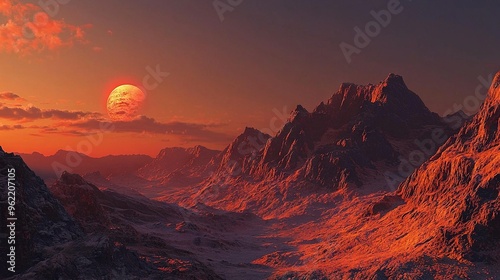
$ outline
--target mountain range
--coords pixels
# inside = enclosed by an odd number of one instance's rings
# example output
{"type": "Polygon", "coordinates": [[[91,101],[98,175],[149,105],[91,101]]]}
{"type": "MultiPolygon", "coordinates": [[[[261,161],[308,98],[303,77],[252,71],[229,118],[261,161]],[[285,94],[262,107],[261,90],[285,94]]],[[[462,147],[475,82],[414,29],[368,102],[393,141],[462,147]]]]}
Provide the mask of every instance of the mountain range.
{"type": "Polygon", "coordinates": [[[476,116],[467,116],[460,112],[442,117],[430,111],[416,93],[409,89],[400,75],[390,74],[378,84],[359,85],[345,83],[327,100],[310,111],[299,105],[291,113],[283,128],[273,136],[249,127],[221,152],[199,146],[188,148],[165,148],[154,158],[142,155],[114,156],[95,158],[77,154],[81,161],[73,166],[67,164],[74,153],[61,151],[52,156],[0,153],[2,183],[7,180],[7,169],[12,165],[16,169],[18,196],[19,239],[26,240],[18,249],[23,262],[19,269],[21,279],[70,278],[143,279],[493,279],[500,277],[500,243],[500,157],[500,72],[494,79],[485,102],[476,116]],[[53,169],[54,162],[65,164],[68,169],[53,169]]]}

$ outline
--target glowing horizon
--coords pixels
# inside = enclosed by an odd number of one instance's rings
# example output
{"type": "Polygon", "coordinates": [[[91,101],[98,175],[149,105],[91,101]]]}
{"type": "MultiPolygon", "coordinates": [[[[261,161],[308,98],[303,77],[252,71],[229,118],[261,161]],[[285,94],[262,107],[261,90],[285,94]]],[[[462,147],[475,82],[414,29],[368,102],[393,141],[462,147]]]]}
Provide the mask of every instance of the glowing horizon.
{"type": "MultiPolygon", "coordinates": [[[[387,8],[387,0],[376,3],[289,3],[281,10],[273,4],[245,2],[232,11],[222,14],[209,3],[190,1],[179,3],[156,1],[141,3],[135,1],[71,2],[48,8],[31,1],[5,0],[0,6],[0,53],[2,81],[0,89],[0,134],[4,148],[9,151],[50,154],[67,147],[74,147],[99,129],[99,123],[108,120],[107,99],[112,90],[121,84],[133,84],[144,90],[147,97],[139,114],[125,123],[118,123],[118,130],[107,134],[103,142],[94,148],[91,155],[143,153],[153,155],[165,147],[202,145],[221,150],[248,126],[263,129],[269,128],[278,111],[281,115],[290,112],[299,104],[310,110],[333,94],[343,81],[361,84],[376,83],[390,72],[400,74],[431,110],[441,114],[459,104],[496,71],[498,56],[491,36],[498,25],[497,16],[482,15],[482,23],[467,15],[476,11],[477,3],[465,3],[456,7],[440,3],[434,5],[440,20],[428,12],[428,6],[422,3],[403,3],[391,17],[390,23],[352,56],[352,61],[348,64],[339,45],[345,42],[354,46],[359,32],[366,32],[365,26],[376,20],[373,14],[387,8]],[[455,23],[457,15],[463,17],[465,22],[455,23]],[[415,30],[410,37],[407,29],[415,30]],[[449,44],[456,46],[450,52],[449,44]],[[475,30],[485,30],[480,35],[475,30]]],[[[484,6],[486,13],[493,13],[493,9],[484,6]]]]}

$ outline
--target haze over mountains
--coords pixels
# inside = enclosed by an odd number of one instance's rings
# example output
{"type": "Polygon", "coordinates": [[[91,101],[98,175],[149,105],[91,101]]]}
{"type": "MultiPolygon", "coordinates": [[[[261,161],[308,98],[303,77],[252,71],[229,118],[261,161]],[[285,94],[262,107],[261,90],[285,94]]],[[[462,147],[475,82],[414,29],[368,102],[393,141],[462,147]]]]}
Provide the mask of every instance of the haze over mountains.
{"type": "Polygon", "coordinates": [[[249,127],[221,152],[198,146],[190,149],[168,148],[161,151],[155,159],[140,155],[106,157],[98,159],[86,157],[58,177],[52,167],[54,162],[67,162],[68,152],[59,152],[50,158],[37,154],[16,156],[1,151],[2,180],[6,180],[4,166],[16,166],[18,180],[20,219],[24,221],[19,234],[27,238],[30,245],[20,250],[27,260],[21,269],[22,279],[50,277],[73,278],[120,277],[162,279],[449,279],[457,278],[492,279],[500,276],[500,202],[498,196],[500,189],[500,131],[500,72],[495,78],[483,107],[472,119],[443,118],[430,111],[418,96],[407,87],[402,77],[392,74],[378,84],[360,85],[345,83],[325,102],[321,102],[311,113],[299,105],[291,114],[288,121],[276,135],[268,135],[249,127]],[[49,183],[48,188],[35,173],[49,183]]]}
{"type": "Polygon", "coordinates": [[[99,158],[93,158],[81,153],[70,151],[60,150],[53,155],[49,156],[45,156],[39,153],[35,152],[31,154],[20,154],[26,163],[40,176],[46,180],[56,180],[64,171],[73,172],[80,174],[85,174],[99,171],[105,176],[130,173],[135,171],[139,168],[152,161],[152,158],[146,155],[130,155],[116,156],[112,155],[99,158]]]}

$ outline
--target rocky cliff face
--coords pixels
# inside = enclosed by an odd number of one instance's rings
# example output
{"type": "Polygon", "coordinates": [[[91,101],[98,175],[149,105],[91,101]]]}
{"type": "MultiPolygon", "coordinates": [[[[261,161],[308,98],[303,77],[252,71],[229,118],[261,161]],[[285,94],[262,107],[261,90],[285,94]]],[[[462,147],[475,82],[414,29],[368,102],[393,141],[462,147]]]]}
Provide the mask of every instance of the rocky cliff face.
{"type": "MultiPolygon", "coordinates": [[[[295,232],[294,240],[311,240],[306,244],[299,244],[293,252],[304,252],[299,260],[306,260],[302,267],[289,269],[288,273],[279,273],[275,279],[318,277],[324,279],[432,279],[496,279],[500,273],[498,266],[500,259],[500,150],[499,134],[500,104],[500,72],[494,80],[486,100],[479,113],[470,120],[455,134],[446,141],[431,158],[427,160],[406,179],[394,193],[379,192],[341,199],[334,198],[329,205],[319,212],[321,223],[316,216],[313,222],[290,226],[289,231],[295,232]]],[[[290,259],[290,252],[275,252],[257,261],[287,269],[297,263],[295,258],[287,264],[279,264],[290,259]]],[[[297,198],[301,204],[293,204],[283,199],[286,209],[302,209],[297,207],[316,199],[310,208],[317,207],[324,201],[328,201],[328,195],[321,194],[318,200],[313,193],[297,198]]],[[[400,118],[411,124],[423,123],[408,116],[400,118]]],[[[259,190],[264,191],[264,187],[260,186],[259,190]]],[[[400,115],[404,112],[395,112],[400,115]]]]}
{"type": "Polygon", "coordinates": [[[442,240],[447,249],[472,260],[479,260],[494,256],[498,257],[498,246],[500,239],[500,200],[498,196],[500,189],[500,133],[498,129],[500,120],[500,73],[495,77],[487,98],[480,112],[439,150],[437,154],[428,161],[400,186],[398,193],[417,209],[425,207],[434,209],[441,219],[449,221],[442,229],[442,240]]]}
{"type": "MultiPolygon", "coordinates": [[[[15,174],[13,182],[15,182],[15,208],[10,212],[7,207],[2,207],[2,220],[7,222],[7,218],[11,217],[18,218],[15,222],[16,240],[16,256],[17,260],[16,273],[21,272],[42,260],[44,252],[47,248],[65,243],[77,239],[83,235],[83,233],[76,223],[66,212],[61,204],[50,193],[43,181],[30,170],[20,157],[10,153],[6,153],[0,147],[0,180],[2,188],[1,197],[1,201],[8,201],[7,179],[9,173],[15,174]]],[[[6,242],[2,242],[2,252],[7,252],[7,246],[6,242]]],[[[8,236],[7,228],[4,225],[0,231],[8,236]]],[[[6,263],[6,256],[2,253],[2,263],[6,263]]],[[[6,272],[3,268],[1,272],[3,276],[10,276],[6,272]]],[[[14,197],[11,193],[9,197],[14,197]]]]}
{"type": "Polygon", "coordinates": [[[109,220],[99,200],[102,199],[102,194],[96,186],[86,182],[83,178],[78,175],[65,172],[61,176],[61,178],[50,187],[52,193],[64,206],[67,212],[79,222],[83,229],[87,232],[94,232],[98,230],[103,230],[110,226],[109,220]]]}
{"type": "Polygon", "coordinates": [[[212,177],[215,178],[223,178],[239,176],[244,174],[248,174],[251,172],[252,164],[259,156],[265,144],[270,137],[270,136],[253,128],[247,127],[242,134],[235,138],[231,144],[219,154],[220,159],[216,170],[212,177]]]}

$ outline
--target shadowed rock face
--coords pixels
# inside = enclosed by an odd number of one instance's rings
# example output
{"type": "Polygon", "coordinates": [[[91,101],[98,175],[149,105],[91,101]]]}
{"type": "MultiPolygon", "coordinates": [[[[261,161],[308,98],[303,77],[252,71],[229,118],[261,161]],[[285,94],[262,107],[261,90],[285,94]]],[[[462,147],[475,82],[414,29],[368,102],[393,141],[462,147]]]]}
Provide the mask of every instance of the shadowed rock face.
{"type": "Polygon", "coordinates": [[[81,176],[64,172],[59,180],[50,187],[52,193],[64,206],[67,212],[79,222],[87,232],[92,232],[104,229],[109,225],[109,221],[104,213],[104,210],[99,202],[99,198],[101,198],[102,194],[97,187],[86,182],[81,176]]]}
{"type": "MultiPolygon", "coordinates": [[[[84,274],[88,279],[92,279],[115,274],[121,274],[132,277],[156,279],[220,279],[213,271],[195,258],[192,253],[172,246],[165,240],[157,236],[148,229],[144,229],[145,225],[153,223],[157,226],[164,224],[182,224],[188,211],[177,206],[150,200],[145,197],[135,194],[127,195],[108,190],[100,190],[77,174],[63,173],[60,179],[50,187],[51,192],[61,201],[65,208],[75,219],[87,234],[84,240],[73,245],[76,257],[66,256],[65,262],[69,265],[78,262],[78,258],[87,258],[91,262],[99,262],[96,268],[86,267],[77,271],[65,270],[67,274],[75,273],[84,274]],[[87,254],[91,252],[91,259],[87,254]],[[82,249],[83,253],[77,251],[82,249]]],[[[42,269],[52,272],[52,267],[42,269]]]]}
{"type": "Polygon", "coordinates": [[[464,152],[468,148],[472,148],[472,151],[480,152],[496,146],[500,143],[500,135],[498,131],[500,116],[500,73],[498,73],[494,79],[487,98],[480,111],[472,121],[471,123],[462,129],[457,137],[457,141],[461,143],[456,146],[460,146],[464,152]]]}
{"type": "MultiPolygon", "coordinates": [[[[58,200],[53,197],[46,186],[43,181],[30,170],[19,156],[4,152],[0,147],[0,186],[7,186],[8,170],[14,168],[16,187],[15,193],[16,203],[15,207],[16,227],[16,256],[17,260],[16,271],[21,272],[30,267],[41,260],[43,252],[46,248],[62,244],[77,239],[84,234],[71,217],[67,213],[58,200]]],[[[0,201],[7,201],[7,191],[6,187],[2,187],[2,191],[0,194],[0,201]]],[[[10,217],[6,207],[2,207],[2,220],[5,221],[10,217]]],[[[6,227],[2,227],[1,232],[6,234],[6,227]]],[[[2,263],[6,263],[4,254],[2,254],[2,263]]],[[[4,268],[0,273],[6,276],[4,268]]],[[[2,252],[6,252],[2,246],[2,252]]]]}
{"type": "Polygon", "coordinates": [[[442,229],[443,233],[443,241],[449,249],[455,251],[472,260],[480,260],[494,256],[498,249],[500,238],[500,200],[498,196],[500,189],[500,134],[498,130],[500,116],[500,73],[495,77],[487,98],[479,113],[440,149],[437,154],[420,168],[400,186],[398,193],[408,202],[429,207],[436,207],[435,211],[439,213],[447,213],[446,218],[450,219],[450,226],[442,229]]]}
{"type": "Polygon", "coordinates": [[[250,172],[252,162],[261,151],[270,136],[254,128],[246,127],[243,133],[236,138],[220,155],[220,159],[216,171],[213,176],[216,178],[224,178],[230,176],[237,176],[250,172]]]}

